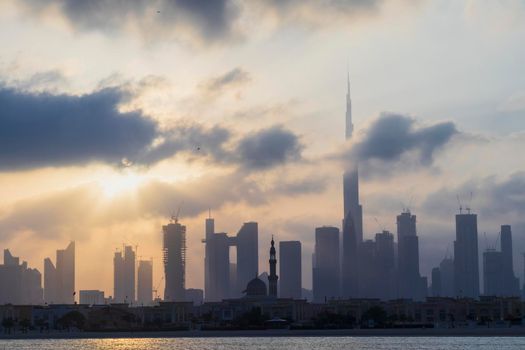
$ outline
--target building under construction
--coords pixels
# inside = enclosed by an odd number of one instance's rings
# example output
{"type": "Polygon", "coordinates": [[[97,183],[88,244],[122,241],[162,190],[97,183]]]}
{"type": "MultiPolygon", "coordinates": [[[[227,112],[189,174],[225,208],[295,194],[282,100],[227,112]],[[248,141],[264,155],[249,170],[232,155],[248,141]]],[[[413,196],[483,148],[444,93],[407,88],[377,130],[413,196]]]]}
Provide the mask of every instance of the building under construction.
{"type": "Polygon", "coordinates": [[[165,275],[165,283],[164,300],[169,301],[185,301],[185,274],[186,252],[186,227],[180,224],[175,216],[169,224],[163,226],[163,259],[165,275]]]}

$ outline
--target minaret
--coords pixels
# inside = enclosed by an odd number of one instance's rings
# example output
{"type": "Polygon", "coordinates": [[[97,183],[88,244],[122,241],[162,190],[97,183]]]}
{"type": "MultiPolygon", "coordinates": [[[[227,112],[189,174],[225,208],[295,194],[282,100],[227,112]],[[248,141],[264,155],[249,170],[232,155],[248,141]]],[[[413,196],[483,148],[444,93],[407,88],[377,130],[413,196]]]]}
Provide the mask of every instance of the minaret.
{"type": "MultiPolygon", "coordinates": [[[[343,249],[341,285],[342,297],[358,297],[358,272],[359,254],[358,250],[363,238],[362,223],[362,207],[359,203],[359,188],[358,165],[355,163],[348,165],[345,170],[343,178],[343,197],[344,201],[343,232],[343,249]]],[[[350,83],[348,75],[347,80],[346,109],[346,126],[345,138],[348,142],[352,137],[354,127],[352,121],[352,106],[350,94],[350,83]]]]}
{"type": "Polygon", "coordinates": [[[277,297],[277,285],[278,277],[276,273],[276,266],[277,262],[276,255],[276,251],[274,246],[274,242],[273,235],[272,236],[269,261],[270,269],[270,273],[268,277],[269,285],[269,296],[272,297],[277,297]]]}

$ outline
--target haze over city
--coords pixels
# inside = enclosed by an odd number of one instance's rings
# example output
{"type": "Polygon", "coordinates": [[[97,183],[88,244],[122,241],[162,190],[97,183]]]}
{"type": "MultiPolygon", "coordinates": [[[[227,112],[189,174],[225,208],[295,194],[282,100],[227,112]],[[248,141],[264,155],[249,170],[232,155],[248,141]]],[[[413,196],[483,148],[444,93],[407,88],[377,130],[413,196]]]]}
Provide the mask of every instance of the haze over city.
{"type": "Polygon", "coordinates": [[[76,290],[100,289],[113,296],[115,251],[130,244],[141,259],[153,261],[153,286],[164,294],[162,254],[164,225],[175,215],[186,228],[186,287],[204,289],[205,218],[215,218],[215,231],[234,236],[245,222],[258,222],[258,272],[269,272],[268,253],[271,241],[302,241],[302,287],[312,290],[312,260],[316,228],[327,225],[344,230],[343,175],[359,164],[359,202],[362,206],[363,240],[372,239],[384,230],[396,233],[396,216],[408,210],[417,217],[420,274],[430,280],[432,270],[446,257],[453,257],[456,236],[455,215],[467,208],[477,214],[479,258],[487,248],[499,248],[500,225],[512,225],[515,275],[522,281],[525,221],[525,176],[521,151],[525,145],[525,46],[525,4],[521,1],[328,1],[322,6],[316,1],[123,2],[36,1],[2,1],[0,11],[0,246],[43,273],[45,259],[75,240],[76,254],[76,290]],[[353,131],[348,138],[349,97],[353,131]]]}

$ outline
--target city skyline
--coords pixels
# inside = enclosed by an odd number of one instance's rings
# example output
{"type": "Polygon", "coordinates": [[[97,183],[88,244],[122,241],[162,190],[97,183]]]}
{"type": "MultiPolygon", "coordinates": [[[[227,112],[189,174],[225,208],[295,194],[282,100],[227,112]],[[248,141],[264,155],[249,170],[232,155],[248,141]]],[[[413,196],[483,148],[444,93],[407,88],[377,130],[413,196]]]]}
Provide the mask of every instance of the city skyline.
{"type": "MultiPolygon", "coordinates": [[[[455,215],[456,227],[453,255],[453,292],[442,294],[441,272],[443,261],[426,276],[420,274],[419,240],[416,219],[407,205],[397,217],[397,241],[387,229],[375,234],[375,240],[363,238],[361,223],[363,212],[359,199],[358,166],[354,163],[343,172],[343,202],[344,216],[341,227],[320,226],[315,228],[315,245],[312,255],[312,302],[322,303],[330,299],[377,298],[382,300],[407,299],[422,301],[431,296],[448,296],[478,298],[482,295],[508,296],[522,294],[519,280],[514,275],[513,249],[511,225],[503,224],[499,233],[500,251],[496,251],[497,244],[483,248],[479,245],[478,220],[469,203],[464,209],[458,195],[459,213],[455,215]]],[[[106,300],[103,292],[97,289],[80,290],[79,299],[142,305],[149,305],[153,300],[153,291],[160,300],[175,301],[194,300],[195,295],[187,297],[186,290],[199,291],[186,286],[186,227],[179,222],[180,206],[167,225],[162,225],[162,259],[164,274],[158,286],[153,280],[153,259],[148,261],[136,259],[137,247],[123,244],[123,249],[115,251],[113,262],[113,294],[106,300]],[[164,294],[159,293],[160,283],[164,283],[164,294]]],[[[258,222],[245,222],[234,238],[223,232],[215,232],[215,221],[209,208],[202,241],[205,245],[203,260],[203,274],[204,284],[202,301],[211,302],[241,297],[248,282],[259,276],[258,222]],[[235,247],[236,261],[232,260],[231,247],[235,247]]],[[[56,251],[56,267],[48,257],[44,261],[44,269],[41,298],[35,283],[43,278],[36,269],[32,290],[26,299],[48,304],[71,304],[76,301],[75,276],[75,244],[73,240],[66,249],[56,251]]],[[[270,297],[282,297],[277,274],[277,257],[272,233],[269,270],[262,269],[263,274],[268,274],[263,279],[270,297]]],[[[353,128],[349,77],[347,77],[345,140],[352,138],[353,128]]],[[[17,266],[27,269],[27,263],[19,264],[19,258],[12,256],[9,250],[4,249],[4,267],[17,266]]],[[[303,299],[305,286],[299,282],[294,298],[303,299]]],[[[9,289],[0,293],[8,301],[16,300],[9,289]]],[[[302,277],[301,241],[299,245],[299,268],[293,267],[302,277]]],[[[289,273],[283,283],[297,279],[289,273]]],[[[289,267],[279,265],[280,271],[289,267]]]]}
{"type": "MultiPolygon", "coordinates": [[[[154,289],[163,284],[162,228],[180,205],[180,220],[186,228],[185,289],[205,289],[205,249],[203,224],[210,208],[217,223],[213,233],[226,233],[232,239],[245,222],[258,222],[258,274],[267,271],[267,244],[274,234],[279,266],[279,241],[301,241],[301,285],[311,289],[315,229],[324,225],[338,228],[343,236],[353,225],[344,227],[345,209],[343,173],[359,163],[359,203],[363,206],[363,241],[390,262],[390,232],[398,242],[396,217],[408,209],[417,217],[417,240],[420,276],[431,281],[433,270],[449,277],[449,263],[443,260],[454,255],[455,217],[461,206],[477,214],[479,286],[483,290],[483,259],[486,248],[497,248],[488,259],[505,272],[508,286],[516,276],[523,282],[524,171],[517,152],[524,147],[524,51],[518,43],[525,32],[523,3],[511,0],[500,3],[448,0],[441,4],[377,1],[373,5],[348,1],[336,9],[309,1],[279,6],[275,4],[225,2],[213,11],[202,7],[170,9],[167,2],[158,1],[159,8],[130,6],[88,9],[10,0],[0,3],[0,37],[4,43],[0,56],[0,201],[0,247],[39,270],[45,283],[45,269],[52,270],[54,252],[74,240],[76,247],[75,290],[102,290],[106,296],[114,294],[113,257],[123,243],[136,249],[136,261],[152,260],[154,289]],[[514,277],[508,273],[509,261],[497,257],[509,240],[497,237],[505,224],[512,225],[514,277]],[[250,24],[257,17],[256,31],[250,24]]],[[[233,257],[227,273],[241,269],[233,257]]]]}

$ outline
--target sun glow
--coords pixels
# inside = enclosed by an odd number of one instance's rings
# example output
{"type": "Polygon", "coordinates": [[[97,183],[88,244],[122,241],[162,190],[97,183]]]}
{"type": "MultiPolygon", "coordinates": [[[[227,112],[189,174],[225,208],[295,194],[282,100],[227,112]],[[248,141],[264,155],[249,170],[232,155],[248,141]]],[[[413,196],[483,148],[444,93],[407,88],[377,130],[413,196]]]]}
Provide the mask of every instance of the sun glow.
{"type": "Polygon", "coordinates": [[[98,182],[105,196],[109,198],[114,197],[120,194],[124,194],[136,191],[141,184],[145,181],[144,177],[134,172],[130,171],[127,171],[123,173],[117,173],[110,175],[105,176],[101,179],[98,182]]]}

